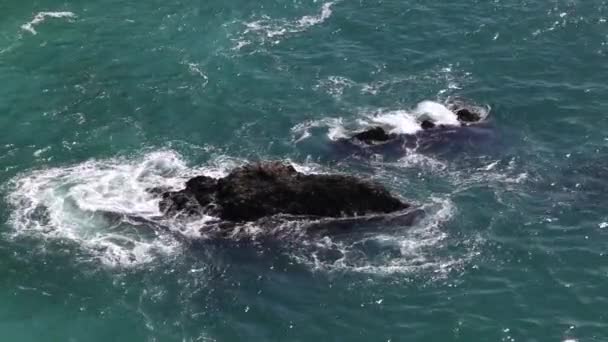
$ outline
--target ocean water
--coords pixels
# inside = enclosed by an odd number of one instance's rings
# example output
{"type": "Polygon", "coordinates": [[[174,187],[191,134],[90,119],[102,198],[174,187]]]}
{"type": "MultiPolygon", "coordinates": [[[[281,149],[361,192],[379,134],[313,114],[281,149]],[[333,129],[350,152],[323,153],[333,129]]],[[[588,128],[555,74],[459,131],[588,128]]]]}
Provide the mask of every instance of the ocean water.
{"type": "Polygon", "coordinates": [[[514,341],[579,342],[608,340],[608,77],[608,3],[602,0],[453,1],[385,0],[133,1],[1,0],[0,5],[0,341],[514,341]],[[206,220],[167,220],[159,230],[145,220],[158,214],[157,201],[145,189],[158,185],[179,188],[188,177],[203,174],[219,177],[238,165],[260,160],[285,160],[307,173],[341,172],[375,180],[427,212],[416,225],[367,227],[331,236],[310,236],[296,223],[279,225],[269,233],[250,223],[222,240],[200,230],[206,220]],[[443,105],[452,98],[462,98],[483,108],[487,122],[483,127],[457,130],[396,152],[346,157],[333,151],[334,140],[366,127],[380,124],[392,132],[410,134],[420,129],[415,118],[424,115],[449,124],[455,120],[443,105]]]}

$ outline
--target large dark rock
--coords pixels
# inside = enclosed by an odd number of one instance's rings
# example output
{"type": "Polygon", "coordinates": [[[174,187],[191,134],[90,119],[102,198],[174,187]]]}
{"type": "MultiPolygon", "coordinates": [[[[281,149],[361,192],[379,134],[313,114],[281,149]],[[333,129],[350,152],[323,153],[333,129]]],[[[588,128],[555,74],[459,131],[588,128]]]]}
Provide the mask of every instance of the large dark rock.
{"type": "Polygon", "coordinates": [[[188,215],[205,213],[229,221],[251,221],[278,214],[330,217],[355,216],[372,213],[388,213],[405,209],[410,206],[393,196],[382,186],[345,175],[308,175],[297,172],[292,166],[274,162],[249,165],[234,170],[227,176],[218,180],[202,176],[193,178],[186,183],[186,190],[163,193],[159,208],[168,215],[183,213],[188,215]]]}

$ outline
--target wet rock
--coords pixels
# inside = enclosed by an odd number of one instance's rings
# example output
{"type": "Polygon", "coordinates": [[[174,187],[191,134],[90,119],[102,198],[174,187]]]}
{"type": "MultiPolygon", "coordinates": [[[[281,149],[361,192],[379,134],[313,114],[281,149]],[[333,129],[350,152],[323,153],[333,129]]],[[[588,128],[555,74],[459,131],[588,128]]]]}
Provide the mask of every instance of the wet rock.
{"type": "Polygon", "coordinates": [[[481,119],[481,115],[478,113],[474,112],[469,109],[465,108],[458,110],[456,113],[457,116],[459,121],[465,123],[470,123],[479,122],[481,119]]]}
{"type": "Polygon", "coordinates": [[[421,127],[426,130],[427,129],[431,129],[437,126],[436,125],[436,124],[430,120],[425,120],[421,122],[421,127]]]}
{"type": "Polygon", "coordinates": [[[170,187],[162,186],[157,187],[147,188],[145,191],[153,195],[157,196],[162,195],[162,194],[171,190],[170,187]]]}
{"type": "Polygon", "coordinates": [[[355,177],[343,175],[308,175],[297,172],[292,166],[277,162],[248,165],[234,170],[227,176],[218,180],[205,177],[196,177],[187,182],[186,189],[176,192],[168,192],[163,194],[159,209],[169,215],[179,212],[190,214],[206,213],[228,221],[252,221],[279,214],[325,217],[350,217],[373,213],[388,213],[406,209],[409,205],[394,197],[381,185],[361,180],[355,177]]]}
{"type": "Polygon", "coordinates": [[[191,179],[186,182],[186,190],[191,193],[192,193],[198,203],[202,206],[207,206],[211,204],[214,200],[214,194],[217,189],[218,183],[216,179],[210,177],[202,176],[198,176],[191,179]]]}
{"type": "Polygon", "coordinates": [[[167,192],[163,194],[160,202],[159,203],[159,210],[169,216],[175,216],[180,214],[184,214],[189,216],[200,215],[203,213],[203,207],[199,204],[194,195],[194,194],[186,190],[173,192],[167,192]]]}
{"type": "Polygon", "coordinates": [[[355,134],[352,138],[367,144],[372,144],[385,142],[393,139],[397,136],[394,134],[389,134],[381,127],[374,127],[359,133],[355,134]]]}

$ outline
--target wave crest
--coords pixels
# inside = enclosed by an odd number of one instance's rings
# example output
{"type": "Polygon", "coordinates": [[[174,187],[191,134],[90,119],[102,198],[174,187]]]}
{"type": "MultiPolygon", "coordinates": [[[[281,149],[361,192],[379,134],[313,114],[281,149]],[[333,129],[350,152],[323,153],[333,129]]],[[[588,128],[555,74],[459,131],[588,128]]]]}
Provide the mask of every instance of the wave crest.
{"type": "Polygon", "coordinates": [[[75,19],[76,15],[71,12],[63,11],[65,12],[41,12],[37,13],[31,21],[21,26],[22,29],[29,32],[36,36],[37,32],[34,27],[42,23],[48,18],[62,18],[75,19]]]}

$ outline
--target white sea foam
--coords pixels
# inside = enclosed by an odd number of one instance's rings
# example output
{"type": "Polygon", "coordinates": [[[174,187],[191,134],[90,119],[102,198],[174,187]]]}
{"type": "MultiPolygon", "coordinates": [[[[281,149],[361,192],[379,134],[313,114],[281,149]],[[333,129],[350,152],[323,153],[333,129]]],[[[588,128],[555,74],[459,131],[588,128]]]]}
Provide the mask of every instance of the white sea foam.
{"type": "Polygon", "coordinates": [[[294,20],[280,19],[275,19],[265,16],[260,19],[244,23],[246,28],[242,35],[236,41],[235,51],[250,44],[252,40],[264,43],[268,41],[274,44],[279,42],[284,35],[303,32],[312,27],[321,24],[331,17],[333,2],[329,2],[323,4],[318,14],[314,15],[307,15],[294,20]],[[253,39],[247,39],[248,36],[253,39]],[[252,37],[258,37],[256,40],[252,37]]]}
{"type": "Polygon", "coordinates": [[[208,77],[201,69],[200,65],[196,63],[188,63],[188,67],[190,72],[194,75],[200,76],[203,80],[203,87],[207,85],[208,83],[208,77]]]}
{"type": "Polygon", "coordinates": [[[337,76],[331,76],[324,80],[319,82],[315,87],[315,89],[324,89],[326,93],[330,94],[336,98],[340,98],[344,93],[345,90],[354,86],[355,82],[345,77],[337,76]]]}
{"type": "Polygon", "coordinates": [[[445,171],[447,167],[446,163],[430,156],[424,155],[419,153],[412,149],[406,151],[406,154],[398,160],[396,164],[401,167],[405,168],[416,167],[421,167],[427,172],[438,172],[445,171]]]}
{"type": "Polygon", "coordinates": [[[320,14],[312,16],[305,16],[301,18],[297,21],[298,25],[303,28],[307,28],[321,23],[330,18],[332,14],[332,10],[331,8],[334,4],[333,2],[329,2],[324,4],[323,3],[320,14]]]}
{"type": "Polygon", "coordinates": [[[386,110],[382,109],[373,111],[363,111],[360,116],[356,121],[348,121],[342,118],[325,118],[320,120],[310,121],[294,126],[292,129],[295,141],[301,141],[311,136],[310,130],[314,128],[319,128],[323,127],[327,128],[327,135],[332,141],[349,136],[349,132],[359,131],[366,128],[380,126],[390,133],[401,134],[414,134],[422,130],[421,121],[429,119],[440,125],[450,125],[459,126],[460,124],[456,115],[443,104],[431,101],[423,101],[411,110],[386,110]]]}
{"type": "MultiPolygon", "coordinates": [[[[188,177],[201,173],[216,177],[226,172],[221,166],[212,165],[205,169],[190,169],[177,153],[170,151],[158,151],[136,159],[120,158],[105,160],[93,160],[73,166],[36,171],[22,174],[11,181],[8,201],[14,210],[11,217],[11,222],[15,229],[14,236],[37,235],[44,238],[63,239],[77,243],[106,264],[127,266],[152,260],[158,253],[170,253],[179,248],[179,244],[168,234],[161,236],[146,228],[139,232],[136,227],[159,216],[158,201],[146,190],[154,187],[181,188],[188,177]]],[[[186,235],[197,235],[193,221],[172,227],[186,235]]],[[[233,165],[232,161],[226,161],[227,166],[233,165]]]]}
{"type": "Polygon", "coordinates": [[[444,105],[433,101],[424,101],[419,103],[413,111],[418,121],[421,121],[429,119],[439,125],[449,125],[460,126],[457,116],[444,105]]]}
{"type": "Polygon", "coordinates": [[[374,113],[367,114],[365,118],[360,119],[359,121],[364,127],[376,126],[380,126],[386,129],[389,133],[404,134],[414,134],[422,129],[415,115],[410,112],[405,110],[387,111],[380,110],[374,113]]]}
{"type": "Polygon", "coordinates": [[[460,255],[451,254],[445,251],[449,248],[448,236],[443,226],[452,218],[456,211],[454,204],[448,199],[433,198],[431,202],[423,207],[426,212],[426,217],[412,227],[399,227],[395,230],[365,235],[354,238],[337,236],[307,241],[312,248],[303,250],[299,253],[294,253],[293,257],[300,262],[307,264],[313,269],[323,271],[336,272],[351,272],[366,273],[378,275],[403,274],[409,274],[427,271],[435,277],[444,277],[450,272],[463,266],[478,254],[475,241],[471,242],[469,248],[460,255]]]}
{"type": "Polygon", "coordinates": [[[32,34],[37,34],[35,27],[42,23],[48,18],[65,18],[72,19],[77,18],[75,14],[71,12],[63,11],[65,12],[40,12],[34,16],[34,18],[29,22],[21,26],[22,29],[31,33],[32,34]]]}
{"type": "Polygon", "coordinates": [[[51,146],[49,146],[36,150],[33,154],[33,156],[37,158],[41,156],[43,154],[47,152],[51,149],[51,146]]]}
{"type": "Polygon", "coordinates": [[[314,120],[306,121],[302,123],[298,124],[291,129],[292,134],[294,142],[299,142],[308,138],[312,136],[311,131],[318,128],[323,128],[327,129],[327,135],[329,139],[334,140],[347,137],[347,130],[345,127],[344,119],[340,118],[325,118],[320,120],[314,120]]]}
{"type": "MultiPolygon", "coordinates": [[[[461,170],[446,170],[445,178],[449,180],[454,187],[454,193],[468,192],[470,189],[479,187],[481,184],[485,187],[492,188],[497,200],[503,204],[503,196],[519,192],[522,186],[529,182],[532,177],[527,171],[523,171],[521,165],[518,164],[515,159],[509,160],[496,160],[484,166],[468,166],[459,165],[461,170]]],[[[478,164],[480,160],[471,162],[478,164]]]]}

